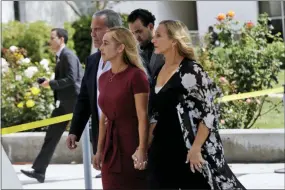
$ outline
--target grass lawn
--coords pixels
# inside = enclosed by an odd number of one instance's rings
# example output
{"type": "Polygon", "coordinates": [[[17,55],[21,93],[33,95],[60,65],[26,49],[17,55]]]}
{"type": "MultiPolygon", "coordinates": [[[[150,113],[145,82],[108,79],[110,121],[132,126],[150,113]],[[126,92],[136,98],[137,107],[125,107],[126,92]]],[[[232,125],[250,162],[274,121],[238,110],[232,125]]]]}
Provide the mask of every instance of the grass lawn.
{"type": "MultiPolygon", "coordinates": [[[[277,110],[275,110],[275,109],[263,115],[258,119],[253,127],[254,128],[261,128],[265,129],[274,128],[284,128],[284,110],[283,103],[280,103],[277,108],[277,110]]],[[[268,111],[272,106],[273,105],[266,102],[265,101],[261,114],[262,114],[268,111]]],[[[267,99],[272,101],[276,104],[283,100],[281,99],[283,98],[269,98],[267,99]]]]}
{"type": "MultiPolygon", "coordinates": [[[[262,128],[266,129],[273,128],[284,128],[284,110],[283,103],[280,103],[277,108],[278,111],[274,110],[273,110],[262,116],[258,119],[253,127],[254,128],[262,128]]],[[[274,84],[274,88],[282,86],[282,85],[284,82],[284,70],[283,70],[279,73],[278,77],[279,83],[275,85],[274,84]]],[[[266,102],[265,101],[261,114],[262,114],[268,111],[272,106],[272,105],[266,102]]],[[[267,99],[270,100],[271,100],[275,103],[278,103],[283,100],[281,99],[283,98],[271,97],[267,99]]]]}

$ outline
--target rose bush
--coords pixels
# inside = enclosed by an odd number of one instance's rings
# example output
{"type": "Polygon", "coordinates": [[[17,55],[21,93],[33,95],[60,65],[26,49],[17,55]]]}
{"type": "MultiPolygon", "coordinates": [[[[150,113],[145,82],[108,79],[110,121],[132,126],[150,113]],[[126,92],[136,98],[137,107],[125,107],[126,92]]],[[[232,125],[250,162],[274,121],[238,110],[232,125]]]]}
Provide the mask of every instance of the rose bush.
{"type": "MultiPolygon", "coordinates": [[[[37,83],[37,78],[39,77],[54,78],[55,55],[51,51],[48,43],[50,39],[50,34],[52,26],[43,21],[38,21],[30,23],[23,23],[16,21],[12,21],[7,23],[3,23],[2,32],[2,47],[8,47],[8,49],[2,48],[2,105],[1,109],[2,113],[2,127],[25,123],[38,120],[44,119],[50,116],[51,111],[54,107],[53,102],[53,94],[52,90],[39,87],[37,83]]],[[[67,47],[75,52],[74,47],[73,37],[75,30],[70,23],[64,23],[64,27],[68,32],[68,40],[67,47]]],[[[36,131],[45,130],[45,128],[33,129],[32,131],[36,131]]]]}
{"type": "Polygon", "coordinates": [[[34,62],[27,56],[27,52],[25,49],[12,46],[8,49],[2,48],[1,68],[2,74],[2,93],[1,119],[2,127],[8,127],[14,125],[26,123],[47,118],[49,117],[54,107],[53,93],[51,89],[42,88],[37,84],[37,80],[39,77],[54,78],[54,71],[53,73],[54,64],[47,59],[43,59],[39,62],[34,62]]]}
{"type": "MultiPolygon", "coordinates": [[[[230,10],[227,14],[221,13],[217,16],[217,22],[214,26],[218,31],[219,46],[215,46],[208,43],[198,51],[198,58],[200,62],[219,86],[222,90],[224,95],[229,95],[262,90],[272,88],[272,84],[277,83],[277,76],[280,71],[280,67],[285,56],[285,50],[284,43],[279,34],[273,35],[268,24],[268,17],[265,13],[259,16],[257,23],[250,21],[245,23],[240,26],[240,23],[234,19],[235,13],[230,10]]],[[[220,123],[222,128],[251,128],[260,116],[265,101],[267,101],[266,96],[261,97],[251,98],[221,103],[221,119],[220,123]]],[[[206,41],[210,41],[210,35],[206,35],[206,41]]]]}

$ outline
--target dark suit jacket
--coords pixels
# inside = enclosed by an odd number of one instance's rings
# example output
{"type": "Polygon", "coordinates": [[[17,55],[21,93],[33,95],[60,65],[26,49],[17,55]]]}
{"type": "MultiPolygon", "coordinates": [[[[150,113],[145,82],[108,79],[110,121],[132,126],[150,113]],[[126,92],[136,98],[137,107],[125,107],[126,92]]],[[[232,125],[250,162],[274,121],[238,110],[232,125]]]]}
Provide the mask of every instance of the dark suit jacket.
{"type": "Polygon", "coordinates": [[[97,52],[87,57],[86,61],[86,65],[85,72],[83,77],[80,91],[75,107],[72,120],[70,129],[69,134],[73,134],[77,136],[77,142],[79,141],[87,123],[91,114],[92,129],[92,133],[93,153],[95,154],[97,150],[97,146],[99,126],[99,122],[97,104],[97,74],[99,63],[101,56],[101,52],[97,52]]]}
{"type": "Polygon", "coordinates": [[[157,54],[153,53],[151,57],[149,65],[151,72],[151,79],[153,79],[155,75],[155,74],[157,71],[159,69],[164,65],[165,61],[164,56],[161,54],[157,54]]]}
{"type": "Polygon", "coordinates": [[[157,54],[154,53],[154,46],[150,41],[143,49],[141,46],[140,53],[140,54],[142,58],[143,64],[148,73],[149,81],[151,82],[154,76],[154,74],[157,70],[158,69],[164,64],[164,59],[163,55],[157,54]]]}
{"type": "Polygon", "coordinates": [[[82,67],[78,58],[72,51],[65,47],[62,51],[59,57],[59,61],[56,65],[55,70],[55,79],[50,81],[49,84],[51,88],[54,92],[54,97],[55,101],[59,100],[60,102],[76,100],[77,96],[79,93],[82,78],[83,72],[83,71],[82,67]]]}

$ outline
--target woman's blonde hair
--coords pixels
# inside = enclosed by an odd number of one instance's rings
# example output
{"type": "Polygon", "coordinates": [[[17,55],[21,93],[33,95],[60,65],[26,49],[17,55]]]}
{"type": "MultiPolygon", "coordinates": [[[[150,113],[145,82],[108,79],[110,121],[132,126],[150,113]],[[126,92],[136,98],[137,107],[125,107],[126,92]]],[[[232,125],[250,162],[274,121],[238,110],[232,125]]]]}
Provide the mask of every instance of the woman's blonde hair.
{"type": "Polygon", "coordinates": [[[123,44],[125,46],[123,54],[123,60],[126,64],[135,66],[136,67],[142,70],[146,73],[146,71],[142,63],[141,58],[139,52],[138,46],[136,40],[133,35],[131,31],[123,27],[112,27],[107,31],[112,33],[112,37],[116,43],[120,45],[123,44]]]}
{"type": "Polygon", "coordinates": [[[191,39],[188,28],[187,27],[183,22],[174,20],[165,20],[160,22],[160,24],[162,24],[166,27],[167,33],[169,38],[174,40],[178,42],[177,43],[178,52],[181,56],[186,57],[192,60],[195,60],[195,56],[193,48],[191,46],[191,39]]]}

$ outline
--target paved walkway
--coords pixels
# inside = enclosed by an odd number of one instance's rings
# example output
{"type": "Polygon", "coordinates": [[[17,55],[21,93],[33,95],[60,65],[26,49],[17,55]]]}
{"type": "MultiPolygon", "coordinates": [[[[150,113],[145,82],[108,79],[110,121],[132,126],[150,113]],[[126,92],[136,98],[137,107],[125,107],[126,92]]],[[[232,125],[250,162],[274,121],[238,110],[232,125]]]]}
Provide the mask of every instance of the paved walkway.
{"type": "MultiPolygon", "coordinates": [[[[14,165],[15,170],[22,184],[24,189],[84,189],[84,172],[82,164],[68,165],[50,165],[47,171],[45,183],[39,183],[34,179],[29,178],[23,175],[20,171],[20,169],[30,169],[31,165],[14,165]]],[[[283,174],[274,173],[274,170],[285,168],[284,164],[230,164],[233,171],[244,185],[248,189],[285,189],[285,175],[283,174]]],[[[96,179],[95,176],[100,173],[92,168],[93,184],[93,189],[102,189],[101,179],[96,179]]]]}

